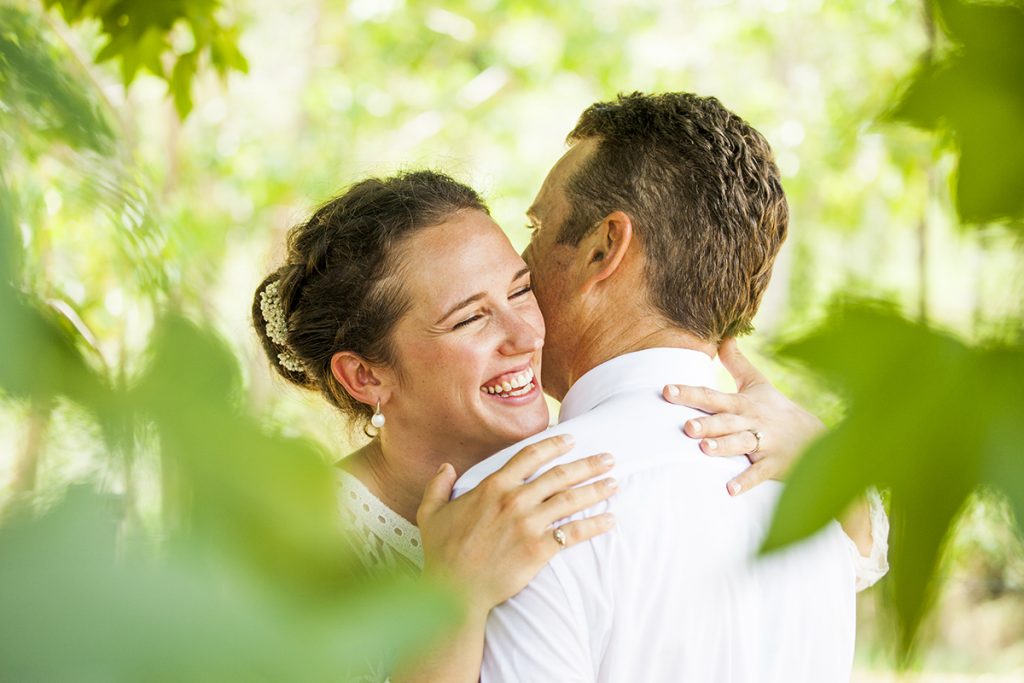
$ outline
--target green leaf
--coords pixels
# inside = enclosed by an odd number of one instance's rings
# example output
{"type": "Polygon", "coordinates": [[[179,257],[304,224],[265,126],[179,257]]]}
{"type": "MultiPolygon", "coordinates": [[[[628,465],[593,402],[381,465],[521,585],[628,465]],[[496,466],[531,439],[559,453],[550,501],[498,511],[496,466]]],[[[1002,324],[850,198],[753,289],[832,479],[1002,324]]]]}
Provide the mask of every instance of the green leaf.
{"type": "Polygon", "coordinates": [[[392,580],[335,582],[333,594],[319,594],[317,601],[301,600],[255,582],[216,549],[201,556],[180,546],[155,557],[117,539],[122,513],[116,497],[99,495],[86,487],[73,487],[64,500],[40,517],[23,510],[0,529],[0,680],[220,681],[283,680],[294,681],[346,680],[375,660],[387,660],[397,652],[422,645],[433,631],[454,624],[455,611],[449,595],[438,587],[392,580]]]}
{"type": "Polygon", "coordinates": [[[163,462],[173,485],[167,492],[179,528],[196,542],[228,547],[267,576],[296,585],[321,585],[354,570],[338,525],[335,475],[323,455],[307,442],[264,434],[260,424],[238,409],[241,382],[237,362],[228,347],[216,337],[178,317],[167,316],[154,331],[151,366],[128,402],[153,419],[160,430],[163,462]]]}
{"type": "Polygon", "coordinates": [[[985,357],[986,366],[981,374],[988,379],[989,385],[978,387],[979,395],[985,402],[984,410],[990,416],[982,447],[988,453],[982,474],[982,481],[989,486],[1004,493],[1014,509],[1018,530],[1024,533],[1024,449],[1020,448],[1024,440],[1024,384],[1021,380],[1024,375],[1024,355],[1019,348],[995,349],[985,357]]]}
{"type": "Polygon", "coordinates": [[[6,282],[0,282],[0,347],[4,350],[5,362],[0,363],[0,390],[15,398],[28,399],[45,404],[60,396],[66,396],[89,408],[99,411],[109,393],[102,379],[87,365],[67,328],[53,310],[39,305],[17,291],[6,282]]]}
{"type": "Polygon", "coordinates": [[[186,118],[193,106],[191,94],[192,82],[197,70],[197,62],[198,54],[194,50],[179,57],[174,67],[169,84],[169,89],[173,96],[176,110],[181,119],[186,118]]]}
{"type": "Polygon", "coordinates": [[[21,267],[22,250],[14,220],[14,206],[15,198],[6,184],[2,165],[0,165],[0,291],[14,283],[21,267]]]}
{"type": "Polygon", "coordinates": [[[185,118],[192,109],[191,87],[200,58],[207,54],[212,65],[222,77],[232,70],[247,72],[248,64],[238,47],[238,32],[236,27],[224,24],[220,19],[221,2],[202,0],[179,0],[160,2],[148,0],[105,0],[98,2],[79,0],[46,0],[48,7],[58,5],[69,24],[98,18],[105,43],[96,54],[96,62],[118,60],[124,85],[130,85],[142,67],[166,81],[180,117],[185,118]],[[179,25],[184,25],[194,37],[195,47],[186,54],[176,55],[169,36],[179,25]],[[170,74],[166,73],[164,64],[172,60],[175,64],[170,74]]]}
{"type": "Polygon", "coordinates": [[[928,59],[915,71],[908,86],[887,117],[927,129],[952,131],[960,152],[955,195],[958,212],[963,222],[976,223],[1024,218],[1024,153],[1024,80],[1020,75],[1024,70],[1024,4],[1017,0],[1001,5],[964,2],[960,0],[935,0],[938,21],[944,26],[953,45],[933,61],[928,59]]]}
{"type": "Polygon", "coordinates": [[[920,622],[934,598],[935,572],[951,523],[972,491],[983,482],[1003,488],[1019,507],[1024,500],[1024,465],[1018,445],[1024,441],[1024,398],[1019,379],[1024,373],[1024,350],[1020,347],[970,347],[944,333],[905,320],[883,306],[852,302],[838,308],[823,327],[779,349],[781,354],[807,365],[848,398],[848,418],[810,448],[791,475],[764,545],[765,552],[805,538],[842,513],[854,497],[870,485],[891,489],[892,508],[891,579],[903,653],[911,652],[920,622]]]}

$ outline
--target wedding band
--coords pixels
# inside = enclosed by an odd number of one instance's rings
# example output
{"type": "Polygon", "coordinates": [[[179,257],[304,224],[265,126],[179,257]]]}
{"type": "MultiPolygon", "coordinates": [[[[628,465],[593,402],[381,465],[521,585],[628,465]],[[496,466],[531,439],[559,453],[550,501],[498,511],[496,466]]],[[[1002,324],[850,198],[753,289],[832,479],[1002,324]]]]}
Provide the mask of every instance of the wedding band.
{"type": "Polygon", "coordinates": [[[756,453],[760,450],[761,446],[761,442],[763,435],[760,431],[754,430],[747,430],[752,433],[756,440],[756,444],[755,448],[747,453],[747,455],[752,455],[756,453]]]}
{"type": "Polygon", "coordinates": [[[565,532],[560,528],[555,528],[553,531],[553,536],[555,541],[563,548],[565,548],[567,541],[565,532]]]}

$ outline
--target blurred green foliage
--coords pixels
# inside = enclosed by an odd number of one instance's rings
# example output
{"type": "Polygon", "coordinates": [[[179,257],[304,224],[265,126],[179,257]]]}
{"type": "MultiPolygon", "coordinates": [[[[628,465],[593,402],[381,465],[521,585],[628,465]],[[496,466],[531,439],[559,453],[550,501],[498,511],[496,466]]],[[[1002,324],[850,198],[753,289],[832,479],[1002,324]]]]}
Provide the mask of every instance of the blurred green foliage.
{"type": "Polygon", "coordinates": [[[176,545],[156,557],[126,543],[119,532],[123,517],[117,500],[85,488],[72,488],[62,501],[42,515],[18,514],[7,520],[0,537],[0,674],[5,680],[220,681],[282,680],[301,681],[346,680],[363,672],[373,660],[384,661],[423,639],[423,633],[452,618],[451,603],[445,593],[405,582],[333,581],[332,591],[304,591],[299,597],[278,585],[256,582],[246,566],[230,563],[230,549],[211,554],[176,545]]]}
{"type": "MultiPolygon", "coordinates": [[[[905,320],[894,307],[846,302],[821,327],[779,349],[779,353],[817,372],[846,398],[847,418],[812,447],[793,472],[764,545],[767,551],[806,537],[837,516],[870,484],[891,490],[893,532],[891,556],[893,602],[900,630],[899,654],[907,661],[923,618],[934,602],[940,556],[957,516],[978,486],[999,491],[1008,498],[1020,529],[1024,530],[1024,323],[1011,317],[1002,336],[968,345],[940,329],[905,320]]],[[[951,41],[939,59],[926,56],[890,116],[929,129],[952,132],[958,154],[956,203],[963,221],[975,223],[1000,219],[1017,225],[1024,216],[1024,5],[1015,0],[1003,5],[934,0],[936,14],[951,41]]]]}
{"type": "MultiPolygon", "coordinates": [[[[458,608],[446,588],[387,577],[365,578],[339,523],[333,467],[321,451],[305,440],[269,435],[259,420],[242,409],[241,376],[235,355],[215,334],[167,309],[160,314],[136,378],[116,374],[87,354],[92,336],[72,308],[45,301],[26,289],[24,248],[16,194],[0,181],[0,347],[0,395],[31,405],[35,416],[45,415],[67,400],[85,409],[99,428],[107,457],[128,472],[146,447],[159,453],[162,517],[158,538],[134,521],[131,495],[100,493],[94,485],[76,484],[54,505],[40,509],[35,498],[21,494],[5,502],[0,530],[0,680],[345,680],[422,643],[457,620],[458,608]]],[[[18,124],[5,131],[0,180],[66,148],[113,154],[114,130],[66,54],[47,40],[36,15],[13,7],[0,7],[0,96],[2,116],[18,124]]],[[[111,38],[121,60],[137,59],[136,41],[159,47],[173,24],[151,17],[143,35],[111,38]]],[[[62,3],[71,21],[97,10],[147,9],[151,3],[62,3]]],[[[126,227],[138,239],[140,222],[132,217],[126,227]]],[[[103,170],[103,161],[86,168],[103,170]]]]}
{"type": "MultiPolygon", "coordinates": [[[[1020,157],[1014,4],[937,3],[940,33],[931,49],[921,3],[883,0],[630,0],[511,1],[327,0],[78,0],[0,0],[0,306],[1,390],[0,501],[8,513],[0,532],[0,678],[213,679],[322,679],[393,647],[401,653],[454,619],[453,606],[436,592],[357,578],[336,526],[328,461],[346,452],[351,441],[328,408],[280,390],[254,342],[247,316],[251,291],[277,257],[284,230],[310,207],[354,178],[411,167],[439,166],[482,188],[514,243],[525,244],[522,216],[582,108],[625,90],[689,90],[717,96],[764,132],[775,149],[793,211],[792,232],[757,322],[764,336],[806,337],[783,350],[841,391],[842,404],[787,368],[773,368],[785,389],[822,414],[847,415],[834,434],[813,449],[783,500],[774,540],[797,538],[870,481],[892,487],[894,576],[882,584],[880,598],[893,594],[906,645],[938,585],[927,580],[966,489],[993,482],[1020,502],[1019,392],[1014,394],[1024,286],[1015,222],[958,230],[953,201],[965,223],[1020,215],[1012,193],[1020,157]],[[848,306],[815,329],[836,292],[885,299],[889,308],[848,306]],[[984,440],[970,443],[953,429],[963,415],[979,421],[963,430],[984,440]],[[891,449],[874,437],[881,428],[908,447],[891,449]],[[943,133],[938,137],[892,124],[897,119],[943,133]],[[931,54],[905,84],[904,77],[921,51],[931,54]],[[929,327],[900,318],[908,309],[929,327]],[[820,475],[827,488],[806,485],[820,475]]],[[[986,580],[1017,592],[1024,563],[992,529],[996,514],[960,526],[954,545],[975,560],[985,554],[986,580]]]]}
{"type": "Polygon", "coordinates": [[[21,151],[33,157],[41,151],[39,141],[59,141],[79,149],[89,149],[102,153],[109,152],[112,147],[113,130],[94,92],[70,71],[45,34],[36,17],[16,7],[0,5],[0,99],[5,105],[0,111],[0,123],[8,136],[18,139],[21,151]]]}
{"type": "Polygon", "coordinates": [[[1024,70],[1024,3],[984,4],[954,0],[935,0],[934,5],[938,20],[944,29],[948,42],[938,56],[926,55],[907,89],[890,115],[894,119],[927,129],[952,132],[959,153],[955,197],[961,218],[966,224],[1011,219],[1024,220],[1024,87],[1020,84],[1024,70]]]}
{"type": "Polygon", "coordinates": [[[895,606],[902,630],[901,648],[908,651],[935,589],[933,578],[947,533],[971,493],[981,484],[1004,492],[1017,507],[1017,519],[1024,520],[1024,464],[1018,444],[1024,443],[1024,393],[1019,379],[1024,376],[1024,349],[1018,344],[994,343],[972,347],[946,334],[905,320],[889,307],[858,303],[842,305],[824,325],[801,339],[780,348],[779,353],[814,369],[846,398],[848,417],[813,445],[795,469],[780,503],[765,548],[772,549],[809,535],[842,512],[870,484],[891,491],[893,532],[890,559],[895,606]]]}

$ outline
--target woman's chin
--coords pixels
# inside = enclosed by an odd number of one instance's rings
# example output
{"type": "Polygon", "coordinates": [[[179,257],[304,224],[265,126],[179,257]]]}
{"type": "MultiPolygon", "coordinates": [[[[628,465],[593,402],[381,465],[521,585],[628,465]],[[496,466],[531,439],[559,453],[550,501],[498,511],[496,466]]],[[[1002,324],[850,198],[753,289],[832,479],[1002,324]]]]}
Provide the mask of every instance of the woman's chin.
{"type": "Polygon", "coordinates": [[[484,394],[482,400],[485,407],[490,414],[497,433],[502,435],[504,442],[502,448],[529,437],[547,428],[549,424],[549,414],[548,407],[538,383],[531,383],[530,389],[519,395],[504,395],[484,394]]]}

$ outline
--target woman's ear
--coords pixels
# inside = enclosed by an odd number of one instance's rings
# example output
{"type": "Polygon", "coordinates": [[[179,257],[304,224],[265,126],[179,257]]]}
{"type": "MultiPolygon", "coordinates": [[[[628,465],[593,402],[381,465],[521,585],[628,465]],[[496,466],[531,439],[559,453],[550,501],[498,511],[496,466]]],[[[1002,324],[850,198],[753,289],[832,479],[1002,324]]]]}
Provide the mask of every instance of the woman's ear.
{"type": "Polygon", "coordinates": [[[631,245],[632,237],[632,226],[630,217],[622,211],[615,211],[604,218],[600,224],[587,238],[589,248],[586,253],[585,272],[581,291],[585,294],[590,292],[594,287],[614,274],[620,267],[631,245]]]}
{"type": "Polygon", "coordinates": [[[353,398],[368,405],[375,406],[378,401],[386,401],[384,388],[385,384],[379,369],[375,367],[356,354],[346,351],[334,353],[331,360],[331,370],[334,377],[353,398]]]}

